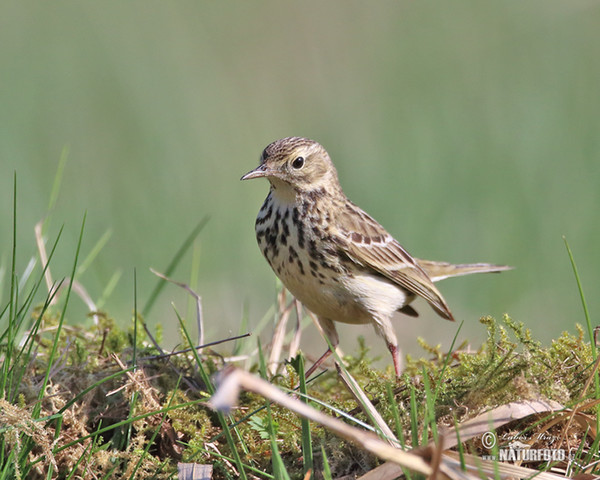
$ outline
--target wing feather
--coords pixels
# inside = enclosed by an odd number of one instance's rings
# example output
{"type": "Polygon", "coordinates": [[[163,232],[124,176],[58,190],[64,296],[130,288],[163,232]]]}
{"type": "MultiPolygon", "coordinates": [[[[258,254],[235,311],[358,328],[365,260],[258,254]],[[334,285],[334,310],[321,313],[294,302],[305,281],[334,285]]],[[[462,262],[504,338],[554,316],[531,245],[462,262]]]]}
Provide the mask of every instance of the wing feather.
{"type": "Polygon", "coordinates": [[[428,275],[408,252],[376,221],[358,207],[349,202],[345,209],[340,209],[341,213],[337,223],[340,229],[339,234],[343,240],[342,250],[352,261],[382,275],[401,287],[416,295],[423,297],[441,317],[454,320],[448,306],[428,275]],[[355,219],[360,218],[360,222],[355,219]]]}

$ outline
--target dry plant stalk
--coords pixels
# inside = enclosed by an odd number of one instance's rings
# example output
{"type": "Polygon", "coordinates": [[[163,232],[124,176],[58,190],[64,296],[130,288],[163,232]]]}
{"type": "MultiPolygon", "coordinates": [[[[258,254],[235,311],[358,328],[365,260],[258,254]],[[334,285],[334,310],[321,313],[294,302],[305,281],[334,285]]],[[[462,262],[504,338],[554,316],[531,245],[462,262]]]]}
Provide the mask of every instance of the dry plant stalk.
{"type": "Polygon", "coordinates": [[[279,319],[276,325],[271,343],[271,350],[267,364],[267,370],[271,376],[276,375],[281,363],[281,353],[284,348],[287,324],[293,308],[295,308],[296,318],[292,339],[289,345],[289,352],[287,358],[294,358],[297,354],[300,345],[301,333],[302,305],[298,300],[294,298],[287,305],[287,290],[283,286],[277,296],[277,302],[279,319]]]}
{"type": "Polygon", "coordinates": [[[297,414],[302,417],[320,424],[337,435],[384,460],[388,460],[418,473],[431,476],[433,470],[423,457],[417,454],[404,451],[393,447],[372,433],[348,425],[340,420],[329,416],[296,399],[289,396],[281,390],[261,378],[236,368],[230,368],[222,372],[218,389],[211,399],[209,405],[217,410],[228,411],[233,407],[242,389],[258,394],[275,403],[297,414]]]}
{"type": "MultiPolygon", "coordinates": [[[[198,330],[198,346],[204,345],[204,323],[202,305],[202,300],[200,296],[188,285],[182,282],[178,282],[155,270],[150,267],[150,271],[155,275],[162,279],[171,283],[187,291],[194,299],[196,303],[196,318],[198,330]]],[[[201,351],[199,349],[199,354],[201,351]]]]}
{"type": "MultiPolygon", "coordinates": [[[[481,471],[493,478],[496,474],[502,479],[517,479],[556,480],[565,480],[570,478],[560,475],[502,462],[489,460],[484,460],[474,455],[467,454],[463,454],[463,457],[467,471],[473,472],[476,478],[481,478],[481,471]]],[[[450,469],[457,471],[461,469],[460,462],[460,457],[458,452],[450,451],[445,451],[442,456],[446,470],[450,469]]],[[[366,480],[362,478],[358,480],[366,480]]]]}
{"type": "MultiPolygon", "coordinates": [[[[550,400],[535,400],[531,401],[514,402],[492,409],[464,422],[458,427],[461,443],[488,432],[494,431],[504,425],[533,415],[552,412],[564,411],[564,407],[557,402],[550,400]]],[[[565,480],[562,476],[529,468],[483,459],[473,455],[463,454],[466,468],[475,475],[481,471],[494,477],[497,471],[501,478],[527,478],[535,476],[538,480],[565,480]]],[[[455,427],[444,432],[444,451],[440,462],[442,473],[452,478],[462,472],[458,454],[449,450],[458,444],[458,438],[455,427]]],[[[403,474],[402,470],[389,462],[364,475],[358,480],[373,480],[392,479],[403,474]]],[[[559,418],[563,421],[568,414],[565,410],[559,418]]],[[[437,448],[434,443],[430,441],[429,448],[437,448]]],[[[548,428],[557,422],[551,421],[548,428]]]]}
{"type": "Polygon", "coordinates": [[[278,294],[277,299],[279,319],[274,332],[271,344],[271,352],[267,364],[267,368],[270,375],[276,375],[280,362],[281,351],[282,351],[285,338],[286,328],[293,304],[293,300],[289,305],[286,306],[286,289],[282,288],[278,294]]]}
{"type": "MultiPolygon", "coordinates": [[[[461,443],[490,431],[495,430],[504,425],[513,421],[525,418],[531,415],[564,410],[564,407],[560,403],[550,400],[530,400],[532,401],[512,402],[492,409],[462,423],[459,427],[459,435],[461,443]]],[[[445,450],[451,448],[458,444],[457,434],[455,427],[443,432],[447,439],[444,446],[445,450]]],[[[430,442],[430,446],[434,445],[430,442]]]]}
{"type": "Polygon", "coordinates": [[[386,423],[362,389],[351,375],[345,369],[338,366],[338,374],[344,384],[348,390],[356,400],[358,404],[365,412],[368,417],[373,419],[389,444],[394,447],[399,448],[400,446],[400,442],[386,423]]]}
{"type": "MultiPolygon", "coordinates": [[[[44,275],[47,289],[51,300],[50,304],[55,305],[58,301],[60,292],[71,279],[68,277],[64,278],[62,282],[57,285],[53,283],[51,272],[48,263],[48,256],[46,251],[45,242],[42,231],[44,220],[40,220],[34,227],[36,243],[42,266],[46,268],[44,275]],[[55,288],[59,291],[54,292],[55,288]]],[[[97,313],[97,307],[89,294],[83,285],[73,278],[72,289],[86,305],[89,311],[93,314],[92,318],[96,326],[100,322],[97,313]]]]}

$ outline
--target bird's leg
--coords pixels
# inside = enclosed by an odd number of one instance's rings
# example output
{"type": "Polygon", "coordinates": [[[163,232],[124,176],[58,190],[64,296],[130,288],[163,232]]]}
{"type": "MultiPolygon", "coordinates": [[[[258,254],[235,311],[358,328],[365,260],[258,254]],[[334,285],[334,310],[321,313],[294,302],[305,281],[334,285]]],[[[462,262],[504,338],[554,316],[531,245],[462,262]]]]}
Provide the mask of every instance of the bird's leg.
{"type": "Polygon", "coordinates": [[[398,341],[395,332],[391,323],[390,318],[376,318],[374,324],[375,329],[378,334],[383,337],[392,356],[396,377],[400,378],[402,371],[402,361],[400,355],[400,351],[398,347],[398,341]]]}
{"type": "Polygon", "coordinates": [[[328,348],[320,358],[305,372],[305,378],[309,378],[320,365],[332,354],[332,351],[328,348]]]}
{"type": "Polygon", "coordinates": [[[397,378],[400,378],[402,371],[402,362],[400,356],[400,351],[397,345],[391,343],[387,343],[387,346],[392,356],[393,360],[394,367],[397,378]]]}
{"type": "MultiPolygon", "coordinates": [[[[328,319],[317,318],[318,323],[322,330],[322,332],[327,338],[334,349],[338,346],[339,342],[339,338],[334,322],[328,319]]],[[[304,377],[307,378],[332,354],[332,350],[328,348],[326,352],[308,369],[304,377]]]]}

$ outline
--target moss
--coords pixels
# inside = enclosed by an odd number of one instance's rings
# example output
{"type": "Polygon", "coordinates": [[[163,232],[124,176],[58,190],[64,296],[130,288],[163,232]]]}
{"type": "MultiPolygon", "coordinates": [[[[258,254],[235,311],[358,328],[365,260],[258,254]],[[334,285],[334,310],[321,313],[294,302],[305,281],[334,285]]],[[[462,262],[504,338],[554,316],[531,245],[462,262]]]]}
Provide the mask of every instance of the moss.
{"type": "MultiPolygon", "coordinates": [[[[53,371],[47,397],[42,404],[44,415],[54,415],[84,389],[96,385],[88,394],[82,395],[64,412],[62,426],[49,423],[48,437],[58,436],[57,446],[65,445],[72,439],[93,435],[96,430],[141,414],[159,412],[171,399],[172,405],[186,405],[169,411],[164,417],[159,413],[92,438],[96,445],[87,452],[98,477],[118,478],[131,473],[130,467],[141,461],[138,478],[160,470],[156,478],[166,477],[175,472],[177,460],[214,464],[214,479],[236,478],[230,463],[221,457],[231,458],[232,453],[222,434],[215,414],[202,403],[209,397],[198,376],[191,354],[162,359],[149,343],[139,317],[137,331],[138,369],[103,383],[99,382],[119,370],[110,354],[124,362],[132,357],[133,329],[121,330],[113,318],[97,312],[98,323],[87,328],[65,326],[59,338],[60,362],[53,371]]],[[[413,419],[417,421],[417,439],[430,430],[426,414],[428,393],[435,403],[434,417],[438,425],[453,425],[486,409],[516,400],[545,398],[564,403],[581,398],[592,360],[591,348],[579,326],[575,335],[565,332],[548,346],[541,345],[524,325],[506,316],[499,322],[488,316],[480,319],[487,331],[486,342],[475,352],[466,351],[464,344],[451,353],[419,339],[426,358],[407,357],[405,375],[397,381],[389,367],[384,374],[372,366],[373,360],[363,339],[359,339],[356,357],[345,357],[351,375],[358,381],[389,425],[393,425],[396,409],[405,438],[410,439],[413,419]],[[389,403],[388,385],[393,389],[394,401],[389,403]],[[416,402],[415,410],[411,412],[411,394],[416,402]]],[[[244,462],[260,470],[271,471],[272,453],[268,433],[271,428],[276,431],[278,447],[292,478],[302,478],[301,426],[298,416],[278,406],[271,405],[271,421],[265,409],[265,399],[243,392],[239,406],[229,417],[238,424],[234,435],[244,462]]],[[[321,463],[320,449],[323,445],[334,476],[368,471],[378,460],[316,425],[311,425],[317,469],[321,463]]],[[[27,363],[18,367],[26,370],[15,403],[25,412],[37,399],[37,386],[46,369],[45,359],[52,344],[51,327],[58,325],[59,312],[51,310],[44,313],[44,331],[36,337],[36,353],[27,363]]],[[[338,378],[334,370],[308,385],[310,395],[361,420],[368,421],[338,378]]],[[[55,460],[60,471],[69,471],[92,441],[88,439],[65,449],[55,460]]],[[[291,390],[297,383],[297,375],[289,364],[285,374],[272,378],[271,382],[291,390]]],[[[223,366],[222,358],[205,350],[202,356],[204,368],[212,374],[223,366]]],[[[82,465],[76,474],[84,474],[82,465]]]]}

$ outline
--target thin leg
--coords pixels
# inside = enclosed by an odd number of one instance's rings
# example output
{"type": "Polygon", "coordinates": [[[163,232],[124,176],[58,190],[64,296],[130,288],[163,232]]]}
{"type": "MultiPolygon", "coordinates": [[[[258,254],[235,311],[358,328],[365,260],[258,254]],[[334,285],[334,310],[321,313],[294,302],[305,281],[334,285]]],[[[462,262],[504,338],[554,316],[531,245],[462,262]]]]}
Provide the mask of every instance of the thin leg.
{"type": "Polygon", "coordinates": [[[331,356],[332,352],[330,349],[327,349],[325,353],[305,372],[305,378],[309,378],[314,372],[325,360],[331,356]]]}
{"type": "MultiPolygon", "coordinates": [[[[328,319],[317,317],[318,325],[322,328],[322,332],[327,338],[331,344],[333,348],[337,347],[339,343],[339,338],[334,322],[328,319]]],[[[329,348],[308,370],[305,375],[305,378],[307,378],[333,353],[329,348]]]]}
{"type": "Polygon", "coordinates": [[[400,377],[402,372],[402,363],[396,335],[390,320],[390,318],[376,318],[374,324],[375,330],[385,341],[388,349],[392,356],[396,377],[400,377]]]}
{"type": "Polygon", "coordinates": [[[392,356],[396,377],[400,378],[402,371],[402,362],[400,358],[400,352],[399,348],[395,345],[391,343],[387,343],[387,346],[392,356]]]}

